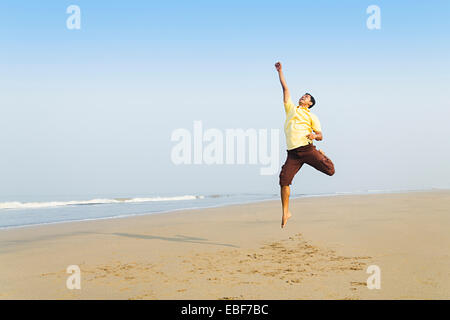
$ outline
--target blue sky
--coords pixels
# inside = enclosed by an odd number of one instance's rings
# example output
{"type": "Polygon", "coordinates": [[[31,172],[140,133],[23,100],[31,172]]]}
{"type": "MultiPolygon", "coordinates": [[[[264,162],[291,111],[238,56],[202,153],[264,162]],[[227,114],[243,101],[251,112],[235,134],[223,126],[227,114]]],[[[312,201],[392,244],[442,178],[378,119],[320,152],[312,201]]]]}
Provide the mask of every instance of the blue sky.
{"type": "MultiPolygon", "coordinates": [[[[177,128],[192,129],[193,120],[201,120],[208,128],[282,128],[284,119],[280,87],[273,64],[281,60],[294,100],[307,90],[315,96],[317,104],[313,110],[322,122],[324,141],[317,143],[336,163],[336,175],[331,179],[305,166],[294,182],[294,193],[307,193],[405,188],[450,187],[450,152],[448,147],[449,87],[449,57],[450,5],[448,1],[413,2],[409,1],[193,1],[49,1],[39,2],[6,0],[0,3],[0,36],[2,40],[0,55],[0,142],[2,146],[0,194],[9,199],[19,195],[121,194],[150,194],[224,192],[278,193],[278,176],[260,176],[256,166],[175,166],[170,162],[171,132],[177,128]],[[81,30],[68,30],[66,9],[71,3],[81,7],[81,30]],[[381,30],[368,30],[366,8],[373,3],[381,8],[381,30]]],[[[280,162],[285,158],[284,135],[280,130],[280,162]]]]}

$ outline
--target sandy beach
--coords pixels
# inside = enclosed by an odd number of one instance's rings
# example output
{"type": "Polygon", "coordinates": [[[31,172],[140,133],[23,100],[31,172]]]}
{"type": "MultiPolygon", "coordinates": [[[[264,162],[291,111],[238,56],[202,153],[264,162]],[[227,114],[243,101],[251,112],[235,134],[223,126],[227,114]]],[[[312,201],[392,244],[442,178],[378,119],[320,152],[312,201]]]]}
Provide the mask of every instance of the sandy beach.
{"type": "Polygon", "coordinates": [[[281,209],[279,201],[267,201],[249,204],[157,214],[117,219],[76,222],[4,230],[0,230],[0,299],[450,299],[450,191],[434,191],[389,194],[353,195],[301,198],[291,201],[292,217],[284,230],[280,228],[281,209]],[[81,290],[66,289],[66,268],[70,265],[79,265],[81,272],[81,290]],[[378,265],[381,271],[381,289],[368,290],[366,268],[371,265],[378,265]]]}

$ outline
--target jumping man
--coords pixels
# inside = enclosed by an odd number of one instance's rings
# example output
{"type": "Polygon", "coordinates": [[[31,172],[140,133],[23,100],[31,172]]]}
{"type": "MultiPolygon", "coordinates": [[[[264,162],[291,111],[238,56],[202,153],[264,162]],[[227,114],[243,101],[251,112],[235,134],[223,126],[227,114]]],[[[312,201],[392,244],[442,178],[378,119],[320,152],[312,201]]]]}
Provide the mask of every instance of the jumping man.
{"type": "Polygon", "coordinates": [[[282,167],[279,177],[279,183],[281,188],[282,216],[281,226],[283,229],[291,215],[289,208],[290,185],[295,175],[303,165],[305,163],[326,174],[332,176],[335,172],[334,166],[331,160],[324,154],[322,150],[317,150],[313,144],[313,140],[319,141],[323,139],[319,118],[309,111],[315,104],[315,100],[310,93],[306,93],[299,99],[297,107],[293,103],[283,74],[281,62],[276,62],[275,67],[278,72],[283,91],[283,98],[286,115],[286,120],[284,126],[287,148],[287,157],[286,161],[282,167]]]}

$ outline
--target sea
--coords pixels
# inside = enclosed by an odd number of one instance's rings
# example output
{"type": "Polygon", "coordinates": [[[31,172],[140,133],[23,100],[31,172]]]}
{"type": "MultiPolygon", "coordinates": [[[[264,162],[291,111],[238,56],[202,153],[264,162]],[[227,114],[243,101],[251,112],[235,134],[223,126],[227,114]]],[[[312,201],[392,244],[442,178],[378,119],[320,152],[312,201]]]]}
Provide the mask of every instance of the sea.
{"type": "MultiPolygon", "coordinates": [[[[231,194],[202,194],[166,195],[100,196],[20,196],[0,197],[0,229],[5,229],[77,221],[120,218],[143,215],[156,214],[174,211],[225,206],[235,204],[241,204],[280,199],[278,194],[229,193],[231,194]]],[[[344,192],[317,194],[292,194],[290,198],[333,196],[359,194],[394,193],[398,192],[421,191],[426,190],[368,190],[366,191],[344,192]]]]}

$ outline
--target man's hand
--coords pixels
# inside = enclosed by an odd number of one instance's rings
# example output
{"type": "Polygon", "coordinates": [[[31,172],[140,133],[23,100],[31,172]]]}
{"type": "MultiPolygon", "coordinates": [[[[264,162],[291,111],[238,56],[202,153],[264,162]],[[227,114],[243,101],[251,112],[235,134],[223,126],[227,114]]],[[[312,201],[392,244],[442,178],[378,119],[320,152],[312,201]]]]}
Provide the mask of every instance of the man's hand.
{"type": "Polygon", "coordinates": [[[277,62],[276,64],[275,62],[275,67],[278,73],[280,82],[282,86],[283,92],[283,100],[285,104],[287,103],[290,97],[290,93],[286,83],[282,69],[282,67],[281,62],[277,62]]]}
{"type": "Polygon", "coordinates": [[[322,133],[320,132],[312,132],[305,136],[309,139],[312,140],[314,140],[321,141],[323,138],[322,133]]]}
{"type": "Polygon", "coordinates": [[[311,140],[314,140],[316,137],[317,136],[313,133],[309,133],[306,137],[311,140]]]}
{"type": "Polygon", "coordinates": [[[277,62],[276,64],[275,62],[275,67],[278,72],[279,72],[283,69],[282,68],[281,62],[277,62]]]}

